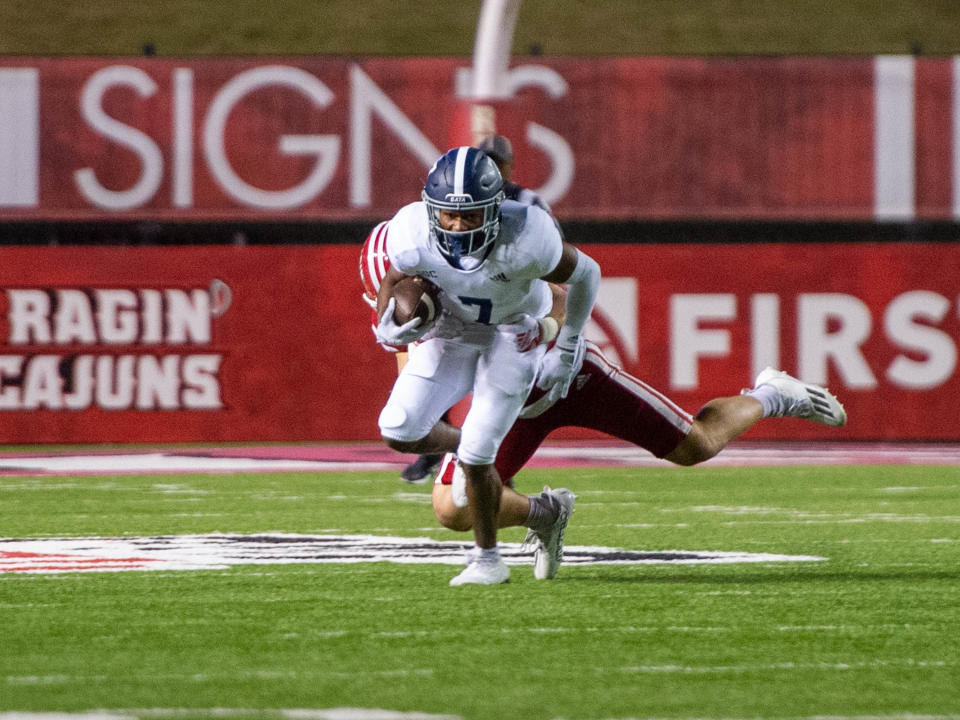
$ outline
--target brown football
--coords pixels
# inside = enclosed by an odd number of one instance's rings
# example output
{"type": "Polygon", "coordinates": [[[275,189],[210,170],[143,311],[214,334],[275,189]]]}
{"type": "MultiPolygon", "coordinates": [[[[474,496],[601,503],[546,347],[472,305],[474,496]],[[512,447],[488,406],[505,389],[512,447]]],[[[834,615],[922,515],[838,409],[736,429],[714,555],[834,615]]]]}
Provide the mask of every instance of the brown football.
{"type": "Polygon", "coordinates": [[[440,289],[427,279],[417,276],[407,276],[397,282],[393,289],[393,296],[395,300],[394,321],[397,325],[402,325],[416,317],[420,317],[423,324],[429,324],[436,318],[440,311],[440,289]]]}

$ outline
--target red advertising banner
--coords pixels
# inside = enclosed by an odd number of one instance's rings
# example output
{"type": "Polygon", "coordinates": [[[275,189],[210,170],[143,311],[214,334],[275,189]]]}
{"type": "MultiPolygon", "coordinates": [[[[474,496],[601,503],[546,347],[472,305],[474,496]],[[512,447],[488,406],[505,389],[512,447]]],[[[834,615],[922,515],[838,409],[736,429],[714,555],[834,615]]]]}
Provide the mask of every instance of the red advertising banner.
{"type": "Polygon", "coordinates": [[[0,338],[0,427],[6,443],[275,440],[338,440],[377,437],[376,418],[395,374],[395,364],[373,343],[369,328],[369,310],[360,300],[361,287],[356,273],[358,250],[347,246],[322,247],[7,248],[0,251],[0,338]]]}
{"type": "MultiPolygon", "coordinates": [[[[0,61],[0,220],[149,218],[166,220],[381,219],[417,196],[429,165],[448,147],[471,140],[465,116],[470,67],[465,58],[356,58],[301,57],[268,59],[64,58],[5,58],[0,61]]],[[[960,217],[958,120],[954,91],[959,64],[950,58],[876,57],[872,58],[538,58],[519,62],[505,73],[506,96],[493,103],[498,131],[512,138],[516,156],[515,180],[538,191],[563,219],[948,219],[960,217]]]]}
{"type": "Polygon", "coordinates": [[[596,245],[588,249],[605,271],[594,332],[625,367],[693,412],[714,396],[735,394],[769,364],[811,382],[829,386],[846,406],[850,423],[840,431],[797,420],[762,423],[750,431],[750,437],[793,438],[958,438],[960,430],[952,409],[960,402],[960,373],[957,350],[960,339],[960,248],[956,244],[798,244],[639,246],[596,245]]]}
{"type": "MultiPolygon", "coordinates": [[[[0,430],[5,443],[335,441],[376,439],[376,420],[395,376],[395,361],[374,343],[357,273],[358,246],[117,248],[6,248],[0,251],[0,430]]],[[[951,244],[768,244],[760,245],[586,245],[605,273],[589,335],[604,347],[609,357],[693,412],[713,396],[737,394],[766,363],[832,388],[848,408],[849,424],[838,431],[795,419],[759,424],[748,438],[958,439],[960,311],[960,248],[951,244]]],[[[563,437],[583,437],[583,432],[564,432],[563,437]]]]}

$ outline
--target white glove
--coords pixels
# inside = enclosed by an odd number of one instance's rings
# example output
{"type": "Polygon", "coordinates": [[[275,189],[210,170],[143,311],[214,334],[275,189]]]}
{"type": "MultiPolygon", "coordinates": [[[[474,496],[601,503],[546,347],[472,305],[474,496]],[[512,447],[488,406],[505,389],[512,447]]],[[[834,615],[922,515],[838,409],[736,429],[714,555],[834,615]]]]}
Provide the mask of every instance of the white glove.
{"type": "Polygon", "coordinates": [[[552,407],[558,398],[551,398],[549,393],[545,393],[537,400],[524,406],[518,416],[521,419],[530,419],[538,417],[552,407]]]}
{"type": "Polygon", "coordinates": [[[402,325],[398,325],[394,322],[393,317],[395,306],[395,298],[391,297],[384,311],[374,332],[378,342],[387,345],[404,345],[414,342],[422,337],[429,328],[421,328],[422,318],[416,317],[402,325]]]}
{"type": "Polygon", "coordinates": [[[512,336],[518,351],[522,353],[530,351],[543,343],[547,343],[553,340],[557,334],[557,322],[552,318],[538,319],[525,313],[518,322],[499,326],[498,331],[507,336],[512,336]]]}
{"type": "Polygon", "coordinates": [[[462,336],[464,329],[464,322],[445,310],[442,310],[438,318],[436,319],[428,336],[432,338],[437,337],[445,339],[449,339],[462,336]]]}
{"type": "Polygon", "coordinates": [[[536,387],[546,391],[545,402],[549,404],[567,396],[573,380],[581,368],[585,353],[585,344],[582,337],[578,336],[575,345],[571,347],[563,345],[560,340],[544,355],[536,387]]]}

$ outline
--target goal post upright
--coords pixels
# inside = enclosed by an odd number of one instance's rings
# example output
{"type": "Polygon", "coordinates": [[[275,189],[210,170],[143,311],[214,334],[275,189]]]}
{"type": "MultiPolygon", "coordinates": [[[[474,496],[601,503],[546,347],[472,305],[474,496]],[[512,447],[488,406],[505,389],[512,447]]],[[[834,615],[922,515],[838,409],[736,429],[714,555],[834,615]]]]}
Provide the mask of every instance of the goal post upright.
{"type": "Polygon", "coordinates": [[[522,0],[484,0],[479,16],[472,59],[472,79],[469,98],[467,98],[469,135],[471,144],[476,144],[485,138],[496,133],[497,128],[495,103],[509,98],[510,92],[507,76],[514,32],[520,6],[522,0]]]}

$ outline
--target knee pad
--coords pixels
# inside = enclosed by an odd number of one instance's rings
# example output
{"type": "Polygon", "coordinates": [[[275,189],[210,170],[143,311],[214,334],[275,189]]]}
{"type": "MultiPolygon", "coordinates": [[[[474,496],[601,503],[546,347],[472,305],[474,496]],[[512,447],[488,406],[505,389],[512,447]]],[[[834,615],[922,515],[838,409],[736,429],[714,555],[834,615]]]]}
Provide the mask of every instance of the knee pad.
{"type": "Polygon", "coordinates": [[[395,405],[388,404],[381,411],[378,421],[379,428],[382,436],[393,440],[408,441],[413,441],[420,438],[411,436],[409,428],[405,428],[407,421],[407,413],[402,407],[395,405]]]}

